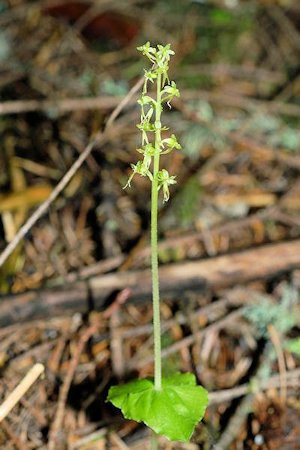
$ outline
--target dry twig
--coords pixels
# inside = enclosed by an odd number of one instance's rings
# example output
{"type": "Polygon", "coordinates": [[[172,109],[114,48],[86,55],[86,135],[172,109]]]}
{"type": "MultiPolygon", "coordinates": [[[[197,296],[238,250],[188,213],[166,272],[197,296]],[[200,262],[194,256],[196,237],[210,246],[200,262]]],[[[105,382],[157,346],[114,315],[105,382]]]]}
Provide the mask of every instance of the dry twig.
{"type": "Polygon", "coordinates": [[[268,327],[268,331],[270,336],[270,339],[274,347],[277,356],[280,375],[280,394],[281,400],[283,404],[286,402],[287,394],[287,373],[284,355],[277,330],[275,328],[271,323],[268,327]]]}
{"type": "Polygon", "coordinates": [[[37,363],[32,367],[23,379],[19,384],[2,404],[0,407],[0,422],[5,418],[30,388],[38,378],[44,371],[44,367],[41,363],[37,363]]]}

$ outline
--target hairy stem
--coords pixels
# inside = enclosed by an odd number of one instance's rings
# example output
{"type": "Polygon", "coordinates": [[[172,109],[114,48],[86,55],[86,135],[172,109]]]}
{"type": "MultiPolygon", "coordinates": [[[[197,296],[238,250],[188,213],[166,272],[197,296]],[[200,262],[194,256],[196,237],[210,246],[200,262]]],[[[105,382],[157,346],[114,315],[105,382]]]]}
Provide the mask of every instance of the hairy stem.
{"type": "Polygon", "coordinates": [[[153,431],[151,431],[151,450],[158,450],[158,438],[157,434],[153,431]]]}
{"type": "Polygon", "coordinates": [[[152,278],[153,312],[154,348],[154,385],[156,390],[161,390],[161,380],[162,376],[161,369],[161,337],[160,314],[159,285],[158,262],[157,226],[158,208],[158,180],[157,176],[159,169],[160,148],[161,136],[161,128],[160,121],[162,109],[161,104],[161,86],[162,82],[160,73],[157,77],[157,90],[155,122],[156,129],[155,134],[155,152],[153,164],[153,176],[151,196],[151,256],[152,278]]]}

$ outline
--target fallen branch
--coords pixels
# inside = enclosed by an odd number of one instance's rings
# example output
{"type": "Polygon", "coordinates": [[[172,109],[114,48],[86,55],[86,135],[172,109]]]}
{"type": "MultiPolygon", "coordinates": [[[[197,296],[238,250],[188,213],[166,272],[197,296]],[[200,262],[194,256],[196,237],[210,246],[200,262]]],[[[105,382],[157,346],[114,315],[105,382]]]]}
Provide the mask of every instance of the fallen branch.
{"type": "MultiPolygon", "coordinates": [[[[191,262],[187,262],[162,266],[160,270],[161,289],[162,293],[173,292],[181,292],[187,289],[200,290],[209,289],[214,291],[260,279],[267,279],[300,267],[300,239],[282,243],[266,245],[256,248],[235,253],[191,262]]],[[[22,321],[61,315],[66,313],[85,312],[89,309],[91,298],[95,309],[101,309],[109,296],[115,292],[127,288],[131,289],[131,299],[141,301],[151,296],[151,275],[149,270],[120,272],[92,277],[88,280],[57,288],[30,292],[1,299],[0,326],[6,326],[10,324],[22,321]]]]}
{"type": "MultiPolygon", "coordinates": [[[[118,105],[121,99],[119,96],[103,96],[92,98],[71,98],[51,100],[20,100],[8,101],[0,103],[0,115],[9,114],[17,114],[38,111],[47,111],[56,110],[59,112],[67,112],[77,110],[102,109],[111,109],[118,105]]],[[[300,111],[299,105],[280,101],[266,101],[239,95],[232,95],[222,92],[196,90],[187,90],[182,92],[181,97],[185,102],[196,97],[212,103],[236,107],[250,111],[254,111],[263,108],[272,113],[277,113],[292,116],[299,117],[300,111]]],[[[135,98],[132,102],[133,104],[136,100],[135,98]]]]}
{"type": "Polygon", "coordinates": [[[100,109],[106,110],[115,108],[123,98],[119,96],[100,96],[102,97],[88,98],[71,98],[51,100],[18,100],[8,101],[0,103],[0,115],[9,114],[17,114],[38,111],[51,111],[56,110],[61,113],[64,112],[69,112],[77,110],[100,109]]]}
{"type": "MultiPolygon", "coordinates": [[[[209,393],[209,404],[210,406],[224,403],[245,395],[251,391],[251,383],[247,383],[233,388],[231,388],[209,393]]],[[[258,384],[256,386],[256,391],[262,391],[266,390],[280,387],[282,382],[280,374],[276,374],[266,380],[258,381],[258,384]]],[[[300,382],[300,369],[298,368],[286,372],[286,385],[293,387],[298,387],[300,382]]]]}

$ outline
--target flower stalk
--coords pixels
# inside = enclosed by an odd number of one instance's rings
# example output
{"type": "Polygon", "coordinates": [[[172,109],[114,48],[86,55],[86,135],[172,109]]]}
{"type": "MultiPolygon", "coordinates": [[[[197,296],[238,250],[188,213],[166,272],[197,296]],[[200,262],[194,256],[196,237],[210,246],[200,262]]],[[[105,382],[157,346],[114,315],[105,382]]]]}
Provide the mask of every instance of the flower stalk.
{"type": "Polygon", "coordinates": [[[153,177],[151,193],[151,258],[152,280],[153,322],[154,346],[154,385],[156,390],[161,390],[161,385],[162,372],[161,367],[161,336],[160,313],[159,283],[158,260],[158,188],[158,178],[160,157],[161,135],[161,126],[157,126],[161,123],[161,74],[158,74],[157,81],[156,107],[155,122],[156,126],[155,133],[155,149],[153,165],[153,177]]]}

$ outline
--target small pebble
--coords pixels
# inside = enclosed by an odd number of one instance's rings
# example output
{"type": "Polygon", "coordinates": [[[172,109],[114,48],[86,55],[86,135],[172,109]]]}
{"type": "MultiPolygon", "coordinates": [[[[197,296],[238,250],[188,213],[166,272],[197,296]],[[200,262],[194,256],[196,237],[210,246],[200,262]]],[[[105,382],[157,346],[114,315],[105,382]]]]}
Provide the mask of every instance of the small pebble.
{"type": "Polygon", "coordinates": [[[264,437],[260,434],[257,434],[254,439],[254,443],[257,445],[263,445],[264,441],[264,437]]]}

